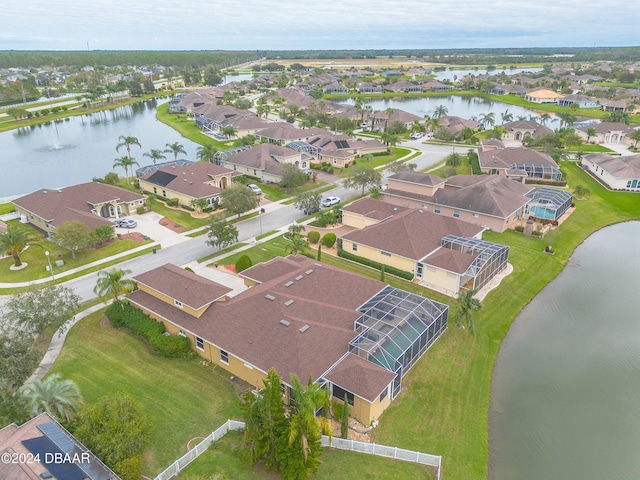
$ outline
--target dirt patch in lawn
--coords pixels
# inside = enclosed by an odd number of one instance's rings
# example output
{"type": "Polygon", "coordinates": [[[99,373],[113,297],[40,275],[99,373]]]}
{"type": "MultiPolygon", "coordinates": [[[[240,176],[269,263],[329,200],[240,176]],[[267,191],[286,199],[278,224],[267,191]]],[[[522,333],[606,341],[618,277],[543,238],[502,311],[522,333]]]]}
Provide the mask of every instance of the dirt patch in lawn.
{"type": "Polygon", "coordinates": [[[160,225],[170,229],[171,230],[177,233],[181,233],[185,231],[185,227],[181,225],[176,224],[172,221],[168,219],[164,216],[159,222],[160,225]]]}

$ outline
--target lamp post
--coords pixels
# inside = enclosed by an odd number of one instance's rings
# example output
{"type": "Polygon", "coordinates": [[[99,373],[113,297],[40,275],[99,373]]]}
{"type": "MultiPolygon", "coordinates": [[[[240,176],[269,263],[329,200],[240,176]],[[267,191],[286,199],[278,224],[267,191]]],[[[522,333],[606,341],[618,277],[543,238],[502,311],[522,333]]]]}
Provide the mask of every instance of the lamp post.
{"type": "Polygon", "coordinates": [[[262,236],[263,232],[262,225],[261,216],[265,211],[265,209],[264,208],[260,208],[258,213],[259,213],[260,232],[260,236],[262,236]]]}
{"type": "Polygon", "coordinates": [[[45,254],[47,258],[49,269],[53,281],[55,281],[55,277],[53,271],[50,259],[50,255],[49,251],[45,251],[45,254]]]}

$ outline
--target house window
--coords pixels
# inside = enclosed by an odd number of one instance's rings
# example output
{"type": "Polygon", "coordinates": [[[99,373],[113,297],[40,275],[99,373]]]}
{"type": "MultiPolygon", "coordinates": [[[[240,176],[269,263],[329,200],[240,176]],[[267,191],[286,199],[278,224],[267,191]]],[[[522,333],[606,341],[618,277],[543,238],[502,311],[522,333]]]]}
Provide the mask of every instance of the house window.
{"type": "Polygon", "coordinates": [[[153,193],[156,194],[157,194],[157,187],[153,187],[153,193]]]}
{"type": "Polygon", "coordinates": [[[256,176],[257,175],[257,171],[255,168],[253,171],[253,175],[256,176]]]}
{"type": "Polygon", "coordinates": [[[344,400],[345,394],[347,395],[347,400],[349,405],[353,406],[354,404],[354,395],[351,393],[347,391],[336,385],[333,385],[332,392],[333,397],[338,398],[336,399],[344,400]]]}
{"type": "Polygon", "coordinates": [[[439,214],[440,214],[440,206],[438,205],[437,204],[434,208],[434,213],[439,214]]]}
{"type": "Polygon", "coordinates": [[[202,338],[198,337],[196,337],[196,348],[200,350],[204,350],[204,342],[202,338]]]}
{"type": "Polygon", "coordinates": [[[337,164],[337,159],[335,158],[333,158],[333,163],[336,164],[337,164]]]}
{"type": "Polygon", "coordinates": [[[384,398],[388,395],[388,387],[380,394],[379,401],[382,402],[384,398]]]}
{"type": "Polygon", "coordinates": [[[174,302],[175,306],[180,307],[178,308],[183,308],[183,303],[179,301],[174,299],[174,302]]]}
{"type": "Polygon", "coordinates": [[[185,337],[186,337],[186,334],[185,333],[181,328],[178,333],[180,336],[185,337]]]}
{"type": "Polygon", "coordinates": [[[110,206],[109,209],[110,216],[115,216],[115,211],[113,206],[110,206]]]}
{"type": "Polygon", "coordinates": [[[453,217],[458,218],[460,217],[460,210],[454,209],[453,213],[453,217]]]}
{"type": "Polygon", "coordinates": [[[166,194],[166,190],[162,190],[162,194],[164,198],[165,197],[168,196],[166,194]]]}
{"type": "Polygon", "coordinates": [[[220,361],[228,365],[229,363],[229,361],[228,352],[221,350],[220,351],[220,361]]]}
{"type": "Polygon", "coordinates": [[[139,200],[139,205],[143,205],[144,204],[144,200],[139,200]]]}
{"type": "Polygon", "coordinates": [[[387,256],[390,257],[391,255],[391,253],[383,251],[381,251],[381,253],[383,256],[387,256]]]}
{"type": "Polygon", "coordinates": [[[352,244],[352,249],[353,251],[357,251],[357,244],[352,244]]]}

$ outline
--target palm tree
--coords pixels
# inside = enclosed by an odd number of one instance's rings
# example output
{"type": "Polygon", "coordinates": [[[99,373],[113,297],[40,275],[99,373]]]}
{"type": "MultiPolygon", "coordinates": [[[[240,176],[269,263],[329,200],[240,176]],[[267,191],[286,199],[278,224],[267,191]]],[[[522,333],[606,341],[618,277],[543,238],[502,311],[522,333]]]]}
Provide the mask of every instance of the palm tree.
{"type": "Polygon", "coordinates": [[[218,150],[214,146],[210,144],[206,144],[201,146],[197,148],[197,157],[201,160],[209,162],[213,162],[214,157],[218,150]]]}
{"type": "Polygon", "coordinates": [[[6,232],[0,234],[0,252],[5,253],[5,252],[12,255],[14,259],[14,266],[19,268],[22,264],[20,254],[28,244],[33,242],[33,236],[28,230],[10,225],[8,225],[6,232]]]}
{"type": "Polygon", "coordinates": [[[540,116],[540,120],[545,127],[547,123],[548,122],[551,120],[551,116],[547,113],[545,113],[540,116]]]}
{"type": "Polygon", "coordinates": [[[44,379],[35,381],[24,388],[23,393],[26,399],[30,411],[35,415],[46,412],[60,421],[70,421],[81,406],[82,400],[78,386],[71,380],[66,380],[61,378],[60,374],[52,374],[44,379]]]}
{"type": "Polygon", "coordinates": [[[139,166],[139,164],[133,157],[127,156],[123,156],[114,160],[113,168],[119,167],[124,168],[128,183],[130,184],[128,171],[130,166],[131,168],[134,164],[139,166]]]}
{"type": "Polygon", "coordinates": [[[151,149],[149,153],[144,153],[143,156],[147,157],[152,159],[154,165],[156,164],[157,160],[164,159],[166,159],[166,157],[161,150],[155,149],[151,149]]]}
{"type": "Polygon", "coordinates": [[[132,136],[128,136],[120,135],[118,139],[120,143],[116,147],[118,153],[121,147],[125,147],[127,151],[129,157],[131,157],[131,145],[136,145],[141,148],[141,146],[137,138],[132,136]]]}
{"type": "Polygon", "coordinates": [[[297,255],[301,251],[309,246],[308,242],[302,238],[300,234],[293,234],[289,239],[289,244],[286,246],[285,251],[293,255],[297,255]]]}
{"type": "Polygon", "coordinates": [[[486,114],[480,114],[479,116],[479,120],[482,125],[482,128],[485,129],[487,124],[492,127],[495,123],[495,115],[494,111],[486,114]]]}
{"type": "Polygon", "coordinates": [[[447,115],[448,111],[448,108],[444,105],[438,105],[434,110],[434,114],[433,116],[439,119],[441,117],[447,115]]]}
{"type": "Polygon", "coordinates": [[[640,130],[636,129],[629,135],[629,139],[634,140],[634,149],[637,149],[638,141],[640,141],[640,130]]]}
{"type": "Polygon", "coordinates": [[[234,127],[232,126],[226,126],[222,128],[222,132],[228,139],[236,134],[236,131],[234,127]]]}
{"type": "Polygon", "coordinates": [[[503,113],[501,114],[502,124],[509,122],[511,122],[513,119],[513,114],[509,113],[507,108],[507,110],[503,113]]]}
{"type": "Polygon", "coordinates": [[[455,153],[453,153],[446,157],[446,165],[455,168],[459,166],[462,162],[462,158],[460,154],[453,152],[455,153]]]}
{"type": "Polygon", "coordinates": [[[167,153],[171,153],[174,155],[174,159],[176,160],[179,153],[186,154],[186,152],[184,149],[183,145],[182,145],[177,142],[172,143],[174,144],[167,143],[166,146],[168,148],[163,151],[167,153]]]}
{"type": "Polygon", "coordinates": [[[586,129],[587,139],[587,143],[589,143],[590,138],[597,135],[597,132],[595,128],[594,127],[590,127],[586,129]]]}
{"type": "Polygon", "coordinates": [[[125,269],[113,268],[107,271],[103,270],[98,272],[98,277],[93,292],[104,300],[106,302],[106,296],[112,296],[115,302],[118,300],[119,295],[129,293],[134,289],[136,284],[133,280],[124,278],[127,275],[131,273],[131,270],[125,269]]]}
{"type": "Polygon", "coordinates": [[[561,122],[560,129],[564,125],[569,126],[575,122],[577,117],[573,114],[568,112],[561,112],[557,114],[557,115],[561,122]]]}
{"type": "Polygon", "coordinates": [[[387,129],[388,123],[391,117],[395,112],[396,111],[392,108],[390,107],[386,109],[387,117],[385,120],[385,125],[384,129],[386,133],[387,129]]]}
{"type": "Polygon", "coordinates": [[[461,326],[463,319],[467,328],[472,335],[474,333],[472,311],[481,309],[482,305],[481,302],[473,297],[476,292],[475,290],[469,290],[458,295],[458,308],[455,315],[456,323],[457,326],[461,326]]]}
{"type": "Polygon", "coordinates": [[[300,235],[304,230],[305,232],[305,226],[304,224],[293,222],[295,223],[290,224],[288,228],[288,234],[292,237],[296,235],[300,235]]]}

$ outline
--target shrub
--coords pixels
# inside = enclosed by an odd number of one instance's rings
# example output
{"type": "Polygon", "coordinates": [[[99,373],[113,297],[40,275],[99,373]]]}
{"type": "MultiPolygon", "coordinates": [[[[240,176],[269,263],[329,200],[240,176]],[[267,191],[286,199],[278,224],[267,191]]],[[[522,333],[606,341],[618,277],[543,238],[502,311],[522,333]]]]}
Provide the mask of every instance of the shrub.
{"type": "Polygon", "coordinates": [[[119,301],[111,304],[104,313],[115,328],[123,327],[127,328],[151,345],[153,351],[158,355],[171,358],[187,358],[193,355],[188,340],[184,337],[180,336],[164,335],[165,330],[163,324],[155,320],[129,304],[119,301]]]}
{"type": "MultiPolygon", "coordinates": [[[[339,257],[354,261],[373,268],[380,270],[382,269],[382,264],[353,254],[342,249],[338,249],[338,255],[339,257]]],[[[414,276],[413,272],[408,272],[385,264],[385,272],[408,280],[413,280],[414,276]]]]}
{"type": "Polygon", "coordinates": [[[195,273],[192,268],[188,267],[183,268],[187,271],[192,272],[190,273],[195,273]]]}
{"type": "Polygon", "coordinates": [[[514,228],[514,230],[517,232],[522,233],[524,231],[524,227],[520,225],[519,225],[514,228]]]}
{"type": "Polygon", "coordinates": [[[139,206],[138,208],[137,206],[136,213],[139,214],[143,214],[145,211],[144,206],[139,206]]]}
{"type": "Polygon", "coordinates": [[[333,418],[337,420],[342,418],[344,403],[342,402],[334,401],[332,404],[333,418]]]}
{"type": "Polygon", "coordinates": [[[307,236],[309,243],[313,244],[317,244],[319,242],[320,238],[320,233],[316,231],[310,231],[307,236]]]}
{"type": "Polygon", "coordinates": [[[537,236],[538,237],[542,235],[542,232],[538,230],[534,231],[532,233],[533,236],[537,236]]]}
{"type": "Polygon", "coordinates": [[[196,210],[192,207],[187,205],[182,205],[181,208],[182,208],[189,211],[193,212],[196,210]]]}
{"type": "Polygon", "coordinates": [[[249,256],[245,254],[246,255],[243,255],[236,261],[235,266],[236,272],[240,272],[252,266],[252,261],[249,256]]]}
{"type": "Polygon", "coordinates": [[[214,207],[212,206],[208,206],[202,209],[203,213],[209,213],[213,211],[214,209],[214,207]]]}
{"type": "Polygon", "coordinates": [[[322,245],[328,248],[332,248],[336,242],[337,237],[336,237],[335,233],[329,232],[322,237],[322,245]]]}
{"type": "Polygon", "coordinates": [[[167,198],[166,203],[168,206],[177,207],[179,204],[179,200],[176,198],[171,198],[173,199],[168,199],[167,198]]]}

